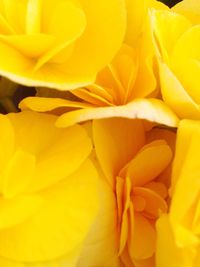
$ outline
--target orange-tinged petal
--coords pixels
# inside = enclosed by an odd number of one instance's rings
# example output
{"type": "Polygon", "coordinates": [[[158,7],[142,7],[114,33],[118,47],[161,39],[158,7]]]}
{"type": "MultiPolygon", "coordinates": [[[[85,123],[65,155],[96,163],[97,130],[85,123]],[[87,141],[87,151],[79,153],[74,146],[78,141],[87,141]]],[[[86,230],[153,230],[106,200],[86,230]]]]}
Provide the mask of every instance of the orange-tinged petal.
{"type": "Polygon", "coordinates": [[[147,188],[153,191],[159,195],[164,199],[168,196],[168,192],[167,188],[165,184],[161,182],[155,182],[153,181],[145,185],[145,188],[147,188]]]}
{"type": "Polygon", "coordinates": [[[93,125],[94,144],[95,146],[97,156],[101,166],[104,172],[106,177],[113,186],[114,184],[114,179],[118,174],[119,172],[132,157],[134,156],[144,143],[144,131],[142,123],[143,122],[131,120],[118,118],[111,118],[113,119],[99,120],[94,120],[93,125]]]}
{"type": "Polygon", "coordinates": [[[170,148],[164,141],[161,143],[151,143],[142,149],[130,163],[127,170],[128,175],[130,176],[133,184],[133,186],[142,186],[148,183],[156,178],[159,174],[165,170],[165,169],[169,164],[172,158],[172,153],[170,148]]]}
{"type": "Polygon", "coordinates": [[[155,265],[155,260],[153,255],[152,257],[142,260],[134,260],[135,267],[154,267],[155,265]]]}
{"type": "Polygon", "coordinates": [[[0,256],[16,261],[29,262],[46,261],[61,257],[68,253],[75,252],[80,253],[79,245],[82,245],[85,238],[93,222],[98,210],[98,203],[97,188],[98,184],[96,171],[90,161],[86,161],[77,172],[65,179],[62,183],[58,184],[48,191],[39,193],[44,201],[43,206],[28,220],[11,228],[0,230],[0,256]]]}
{"type": "Polygon", "coordinates": [[[67,127],[79,122],[81,122],[93,119],[99,119],[115,117],[119,117],[133,119],[145,119],[150,121],[159,123],[167,125],[172,127],[176,127],[178,123],[178,118],[161,100],[157,99],[137,99],[126,105],[113,107],[109,107],[95,108],[78,110],[66,113],[59,117],[56,124],[59,127],[67,127]]]}
{"type": "Polygon", "coordinates": [[[124,199],[123,197],[124,205],[123,210],[122,219],[120,227],[120,231],[119,248],[119,255],[122,254],[124,249],[125,249],[129,235],[130,228],[134,227],[133,226],[134,215],[133,211],[133,207],[132,205],[130,196],[131,192],[131,182],[129,177],[126,177],[126,179],[124,185],[124,199]]]}
{"type": "Polygon", "coordinates": [[[158,194],[150,189],[143,187],[134,187],[133,192],[133,197],[136,196],[142,197],[145,201],[145,205],[144,207],[143,214],[151,219],[153,219],[157,218],[160,214],[162,212],[167,212],[167,205],[164,199],[158,194]]]}
{"type": "Polygon", "coordinates": [[[152,141],[159,140],[165,140],[170,147],[173,152],[175,150],[176,138],[176,132],[170,129],[167,129],[157,128],[156,127],[147,133],[147,143],[154,142],[152,141]]]}
{"type": "Polygon", "coordinates": [[[134,259],[138,259],[136,260],[148,258],[152,256],[155,250],[156,240],[156,234],[155,230],[149,221],[143,216],[138,213],[135,213],[134,226],[134,231],[131,236],[129,240],[129,252],[134,262],[134,259]]]}
{"type": "Polygon", "coordinates": [[[112,106],[112,103],[108,103],[110,102],[108,101],[102,97],[97,94],[96,94],[92,92],[91,92],[85,88],[79,88],[81,89],[77,89],[73,90],[73,94],[78,97],[82,99],[84,102],[88,102],[94,105],[101,106],[112,106]]]}

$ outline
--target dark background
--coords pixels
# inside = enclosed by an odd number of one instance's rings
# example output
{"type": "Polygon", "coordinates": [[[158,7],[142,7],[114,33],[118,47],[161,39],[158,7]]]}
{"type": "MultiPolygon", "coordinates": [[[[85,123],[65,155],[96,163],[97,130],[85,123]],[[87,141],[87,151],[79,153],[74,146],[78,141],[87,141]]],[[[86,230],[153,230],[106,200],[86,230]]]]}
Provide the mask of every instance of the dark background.
{"type": "Polygon", "coordinates": [[[164,3],[170,7],[174,5],[179,2],[181,1],[179,0],[158,0],[164,3]]]}

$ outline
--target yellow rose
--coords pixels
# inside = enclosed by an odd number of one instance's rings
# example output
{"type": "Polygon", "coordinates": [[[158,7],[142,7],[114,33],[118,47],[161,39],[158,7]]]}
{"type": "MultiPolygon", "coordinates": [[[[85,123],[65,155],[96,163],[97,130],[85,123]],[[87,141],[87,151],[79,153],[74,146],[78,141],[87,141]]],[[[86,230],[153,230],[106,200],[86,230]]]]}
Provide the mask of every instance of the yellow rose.
{"type": "Polygon", "coordinates": [[[152,10],[152,25],[155,37],[155,41],[157,44],[159,64],[159,68],[162,94],[164,100],[176,113],[180,118],[199,119],[200,117],[200,95],[199,91],[200,77],[200,67],[199,63],[200,55],[199,51],[200,43],[200,5],[199,1],[191,0],[184,0],[178,4],[170,11],[160,11],[152,10]]]}
{"type": "Polygon", "coordinates": [[[95,151],[98,162],[96,166],[102,178],[102,191],[101,209],[90,233],[87,238],[81,257],[80,266],[100,266],[111,267],[115,266],[124,267],[155,267],[154,262],[154,255],[156,243],[156,239],[155,222],[162,212],[166,212],[168,208],[167,199],[168,178],[170,177],[168,170],[172,157],[175,138],[174,133],[164,129],[153,129],[146,133],[142,120],[130,120],[126,119],[112,118],[113,119],[95,120],[92,127],[95,151]]]}
{"type": "Polygon", "coordinates": [[[54,126],[56,117],[52,115],[40,114],[32,112],[22,112],[16,114],[0,115],[0,130],[1,134],[0,141],[0,189],[1,193],[0,202],[0,267],[6,267],[67,266],[74,267],[78,259],[85,239],[98,211],[97,185],[97,173],[91,161],[87,158],[91,151],[92,147],[91,142],[82,126],[74,126],[64,130],[58,129],[54,126]]]}
{"type": "Polygon", "coordinates": [[[124,0],[95,1],[75,0],[21,0],[20,2],[7,0],[0,0],[0,74],[16,82],[29,86],[43,86],[56,88],[64,90],[71,89],[91,83],[95,80],[96,73],[106,65],[112,58],[120,47],[124,37],[126,26],[126,12],[124,0]]]}
{"type": "Polygon", "coordinates": [[[173,165],[171,196],[171,202],[169,214],[164,215],[159,219],[157,224],[158,238],[156,253],[157,263],[157,267],[200,267],[200,164],[199,160],[200,142],[200,121],[184,120],[180,124],[177,135],[177,141],[175,157],[173,165]]]}

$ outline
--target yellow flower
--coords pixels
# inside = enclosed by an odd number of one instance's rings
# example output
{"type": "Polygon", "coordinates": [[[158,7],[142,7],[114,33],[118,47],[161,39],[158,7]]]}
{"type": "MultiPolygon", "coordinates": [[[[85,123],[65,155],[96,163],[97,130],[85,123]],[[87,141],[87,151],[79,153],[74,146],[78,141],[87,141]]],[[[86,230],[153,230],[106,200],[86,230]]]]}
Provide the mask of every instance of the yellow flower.
{"type": "Polygon", "coordinates": [[[57,121],[57,127],[63,127],[71,126],[76,123],[86,121],[92,119],[96,119],[113,117],[138,118],[145,119],[175,127],[178,121],[176,116],[161,100],[153,99],[158,93],[156,78],[155,56],[153,42],[152,32],[150,26],[150,20],[147,9],[153,5],[157,8],[163,8],[163,6],[152,0],[134,1],[127,0],[128,20],[125,42],[112,61],[102,70],[98,73],[95,83],[72,90],[71,92],[76,98],[70,98],[69,95],[63,95],[63,98],[58,99],[57,93],[53,92],[47,93],[47,89],[38,97],[30,97],[23,100],[20,105],[21,110],[29,109],[41,112],[53,112],[63,114],[57,121]]]}
{"type": "Polygon", "coordinates": [[[171,202],[169,214],[162,216],[159,220],[157,226],[158,233],[157,256],[157,267],[200,267],[200,204],[200,165],[199,161],[200,141],[200,121],[182,120],[178,130],[177,139],[176,152],[173,167],[172,177],[171,202]]]}
{"type": "Polygon", "coordinates": [[[30,97],[26,98],[20,103],[20,107],[22,110],[29,109],[40,112],[50,112],[56,113],[59,109],[59,114],[63,114],[59,118],[57,122],[57,127],[67,127],[79,122],[87,121],[87,120],[113,117],[138,118],[145,119],[174,127],[177,125],[178,120],[175,114],[160,100],[152,98],[157,94],[156,82],[152,65],[152,57],[147,48],[149,42],[145,42],[143,49],[141,51],[141,42],[138,41],[137,47],[133,48],[125,44],[123,45],[118,53],[111,63],[104,68],[98,75],[95,83],[85,87],[72,90],[71,93],[77,97],[73,100],[64,95],[64,99],[58,98],[57,93],[53,92],[47,93],[46,89],[42,95],[44,97],[30,97]],[[52,98],[44,96],[54,96],[54,93],[56,97],[52,98]],[[69,112],[69,108],[73,108],[73,110],[69,112]]]}
{"type": "Polygon", "coordinates": [[[158,52],[160,70],[161,90],[164,101],[175,111],[180,118],[199,119],[200,117],[200,96],[199,92],[200,76],[199,58],[200,56],[199,50],[200,42],[200,5],[199,1],[191,0],[184,0],[178,4],[170,11],[152,11],[152,23],[154,34],[155,33],[158,52]]]}
{"type": "Polygon", "coordinates": [[[95,120],[93,123],[93,134],[95,150],[99,165],[97,167],[102,177],[105,181],[103,199],[100,204],[106,207],[101,207],[101,213],[97,216],[96,225],[88,238],[88,245],[90,249],[95,244],[92,251],[88,249],[86,255],[81,257],[82,266],[87,266],[88,260],[92,266],[101,266],[154,267],[154,257],[156,236],[155,223],[160,214],[167,211],[167,204],[166,200],[168,183],[165,175],[172,158],[172,152],[174,144],[175,134],[167,130],[158,129],[154,129],[149,132],[145,132],[142,120],[130,120],[126,119],[112,118],[113,119],[95,120]]]}
{"type": "Polygon", "coordinates": [[[120,47],[124,37],[126,26],[126,13],[124,0],[95,1],[75,0],[23,0],[19,2],[7,0],[1,0],[0,5],[0,74],[16,82],[29,86],[43,86],[56,88],[64,90],[71,89],[91,83],[95,80],[96,73],[106,65],[112,58],[120,47]]]}
{"type": "Polygon", "coordinates": [[[87,158],[91,151],[92,147],[91,142],[82,126],[74,126],[64,130],[58,129],[54,126],[56,117],[52,115],[40,114],[32,112],[23,112],[15,114],[0,115],[0,130],[1,134],[0,141],[0,189],[1,193],[0,202],[0,266],[4,267],[47,266],[74,266],[78,258],[85,238],[93,222],[98,210],[97,185],[97,173],[91,161],[87,158]]]}

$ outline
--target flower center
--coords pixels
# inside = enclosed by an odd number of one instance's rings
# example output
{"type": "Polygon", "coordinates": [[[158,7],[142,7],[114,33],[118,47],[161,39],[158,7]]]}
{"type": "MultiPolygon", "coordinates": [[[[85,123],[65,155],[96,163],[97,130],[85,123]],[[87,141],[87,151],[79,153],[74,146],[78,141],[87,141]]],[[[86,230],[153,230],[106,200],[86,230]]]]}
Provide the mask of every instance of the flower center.
{"type": "Polygon", "coordinates": [[[84,88],[79,88],[72,91],[74,95],[80,98],[84,101],[93,105],[96,107],[109,106],[114,106],[123,105],[129,103],[133,98],[133,91],[138,69],[138,62],[137,55],[134,55],[133,51],[129,46],[124,45],[114,60],[103,70],[98,74],[95,84],[88,86],[84,88]]]}

